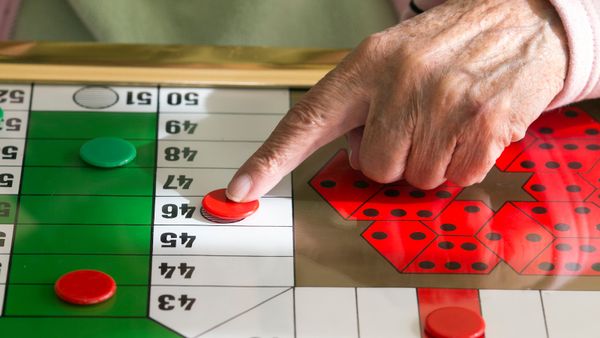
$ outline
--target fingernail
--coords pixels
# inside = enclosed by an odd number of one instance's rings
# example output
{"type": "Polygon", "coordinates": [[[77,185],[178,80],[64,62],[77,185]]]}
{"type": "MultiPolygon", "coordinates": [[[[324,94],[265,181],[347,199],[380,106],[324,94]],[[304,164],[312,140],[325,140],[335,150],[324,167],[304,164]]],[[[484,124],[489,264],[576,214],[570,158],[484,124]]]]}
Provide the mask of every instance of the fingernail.
{"type": "Polygon", "coordinates": [[[252,180],[249,174],[241,174],[232,180],[227,189],[226,194],[229,199],[238,202],[242,201],[246,197],[250,190],[252,186],[252,180]]]}
{"type": "Polygon", "coordinates": [[[348,158],[349,164],[352,169],[357,170],[357,169],[352,160],[352,150],[350,150],[352,149],[348,150],[348,158]]]}

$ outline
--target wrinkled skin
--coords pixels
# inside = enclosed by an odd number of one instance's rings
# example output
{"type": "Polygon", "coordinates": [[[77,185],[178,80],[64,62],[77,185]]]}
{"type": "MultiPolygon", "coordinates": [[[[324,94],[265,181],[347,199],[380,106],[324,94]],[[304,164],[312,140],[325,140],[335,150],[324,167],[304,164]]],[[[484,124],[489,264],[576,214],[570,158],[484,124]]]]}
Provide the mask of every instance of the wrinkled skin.
{"type": "Polygon", "coordinates": [[[464,187],[481,181],[507,145],[524,137],[527,128],[563,88],[568,60],[565,34],[558,15],[546,0],[450,0],[425,13],[367,38],[334,69],[307,93],[285,116],[264,144],[239,170],[228,187],[228,197],[236,201],[255,200],[268,191],[315,150],[342,135],[347,134],[351,165],[373,180],[383,183],[404,179],[418,188],[431,189],[449,180],[464,187]]]}

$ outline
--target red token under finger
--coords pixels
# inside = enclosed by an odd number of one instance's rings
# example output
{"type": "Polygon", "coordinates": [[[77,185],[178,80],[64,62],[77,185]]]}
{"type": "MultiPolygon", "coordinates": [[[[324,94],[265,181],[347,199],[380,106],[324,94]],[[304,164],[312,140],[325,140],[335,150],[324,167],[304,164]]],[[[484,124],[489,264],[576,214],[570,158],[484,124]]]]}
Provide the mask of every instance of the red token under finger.
{"type": "Polygon", "coordinates": [[[77,270],[65,274],[58,279],[55,284],[55,292],[59,298],[68,303],[80,305],[88,305],[100,303],[109,299],[116,293],[116,284],[113,278],[107,274],[100,271],[92,270],[77,270]]]}
{"type": "Polygon", "coordinates": [[[245,218],[253,214],[258,209],[259,205],[258,200],[249,202],[239,203],[229,200],[226,196],[225,189],[219,189],[209,193],[202,199],[202,208],[210,216],[223,220],[237,221],[245,218]]]}
{"type": "Polygon", "coordinates": [[[459,307],[444,307],[431,312],[427,317],[425,323],[425,331],[430,338],[479,338],[484,335],[485,327],[485,323],[480,315],[470,310],[459,307]]]}

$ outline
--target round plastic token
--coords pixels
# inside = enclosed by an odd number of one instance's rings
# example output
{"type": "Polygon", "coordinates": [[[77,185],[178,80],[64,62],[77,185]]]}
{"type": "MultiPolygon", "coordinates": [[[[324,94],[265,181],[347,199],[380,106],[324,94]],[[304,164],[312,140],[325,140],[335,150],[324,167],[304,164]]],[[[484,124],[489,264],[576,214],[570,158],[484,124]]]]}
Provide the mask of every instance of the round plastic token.
{"type": "Polygon", "coordinates": [[[485,327],[485,323],[480,315],[470,310],[460,307],[444,307],[431,312],[427,317],[425,323],[425,332],[432,338],[479,338],[484,335],[485,327]]]}
{"type": "Polygon", "coordinates": [[[226,196],[225,189],[219,189],[209,193],[202,199],[202,209],[203,213],[209,220],[217,222],[222,221],[228,222],[233,222],[241,220],[253,214],[258,209],[259,205],[258,200],[249,202],[239,203],[229,200],[226,196]]]}
{"type": "Polygon", "coordinates": [[[106,168],[112,168],[122,166],[131,162],[136,156],[136,149],[132,144],[125,140],[113,137],[100,137],[88,141],[81,146],[80,151],[81,158],[87,163],[94,166],[106,168]]]}
{"type": "Polygon", "coordinates": [[[0,106],[0,120],[1,122],[4,118],[4,111],[0,106]]]}
{"type": "Polygon", "coordinates": [[[90,305],[100,303],[105,301],[112,297],[116,291],[116,283],[112,277],[100,271],[92,270],[76,270],[65,274],[56,281],[54,289],[58,297],[64,301],[72,304],[83,305],[90,305]]]}

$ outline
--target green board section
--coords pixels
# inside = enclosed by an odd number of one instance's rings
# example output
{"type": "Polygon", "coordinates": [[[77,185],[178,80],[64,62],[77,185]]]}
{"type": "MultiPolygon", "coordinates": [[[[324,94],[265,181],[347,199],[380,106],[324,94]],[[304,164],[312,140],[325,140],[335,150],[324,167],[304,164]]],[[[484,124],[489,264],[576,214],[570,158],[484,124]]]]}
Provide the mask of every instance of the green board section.
{"type": "MultiPolygon", "coordinates": [[[[119,287],[123,285],[144,285],[148,283],[149,278],[148,274],[149,256],[105,255],[13,255],[11,263],[12,264],[11,271],[9,278],[9,283],[25,284],[28,283],[51,284],[55,283],[60,276],[70,271],[82,269],[91,269],[100,270],[112,276],[119,287]]],[[[144,294],[144,299],[148,296],[144,294]]]]}
{"type": "Polygon", "coordinates": [[[90,167],[25,167],[23,173],[22,194],[37,194],[60,195],[70,194],[83,195],[129,195],[152,196],[154,181],[154,168],[123,168],[109,169],[90,167]]]}
{"type": "Polygon", "coordinates": [[[21,224],[16,228],[15,239],[15,245],[13,245],[13,254],[31,254],[40,253],[59,254],[63,253],[74,254],[149,254],[151,230],[149,226],[86,225],[35,225],[21,224]]]}
{"type": "MultiPolygon", "coordinates": [[[[87,166],[89,165],[82,161],[79,155],[80,146],[87,141],[85,140],[36,139],[35,141],[31,139],[27,141],[27,148],[25,160],[25,166],[87,166]]],[[[155,161],[156,142],[153,140],[134,140],[128,139],[136,147],[137,155],[135,159],[124,167],[146,167],[153,168],[155,161]]]]}
{"type": "Polygon", "coordinates": [[[117,294],[107,301],[93,306],[79,306],[66,303],[60,300],[54,292],[54,288],[53,284],[38,285],[29,285],[9,284],[6,301],[5,315],[12,316],[24,315],[35,316],[131,316],[143,317],[146,316],[147,308],[148,286],[128,286],[118,285],[117,294]]]}
{"type": "Polygon", "coordinates": [[[73,139],[84,139],[86,140],[98,137],[120,137],[126,139],[141,139],[154,140],[156,137],[156,124],[157,114],[149,113],[120,113],[98,112],[52,112],[35,111],[30,113],[30,121],[28,138],[73,139]]]}
{"type": "Polygon", "coordinates": [[[131,224],[150,225],[151,221],[153,198],[149,197],[71,196],[29,196],[25,195],[21,197],[18,223],[53,224],[131,224]]]}
{"type": "Polygon", "coordinates": [[[14,223],[16,213],[17,205],[17,196],[13,195],[0,195],[0,224],[10,224],[14,223]]]}
{"type": "Polygon", "coordinates": [[[30,112],[26,150],[22,174],[20,205],[17,212],[15,196],[0,196],[0,223],[16,223],[10,270],[5,298],[4,318],[0,317],[0,337],[99,337],[178,337],[178,335],[146,318],[148,313],[153,203],[153,193],[155,181],[156,133],[157,115],[152,113],[58,112],[30,112]],[[54,284],[61,275],[77,269],[96,269],[111,275],[117,283],[117,295],[103,303],[85,307],[64,303],[54,294],[54,284]],[[107,169],[90,166],[80,159],[80,148],[85,142],[96,137],[120,137],[131,143],[137,154],[134,160],[121,168],[107,169]],[[6,214],[2,220],[3,201],[6,214]],[[16,318],[27,315],[31,318],[16,318]]]}
{"type": "Polygon", "coordinates": [[[149,319],[110,318],[12,318],[0,318],[0,337],[13,338],[65,338],[69,337],[86,338],[175,338],[181,336],[165,328],[159,324],[149,319]]]}

